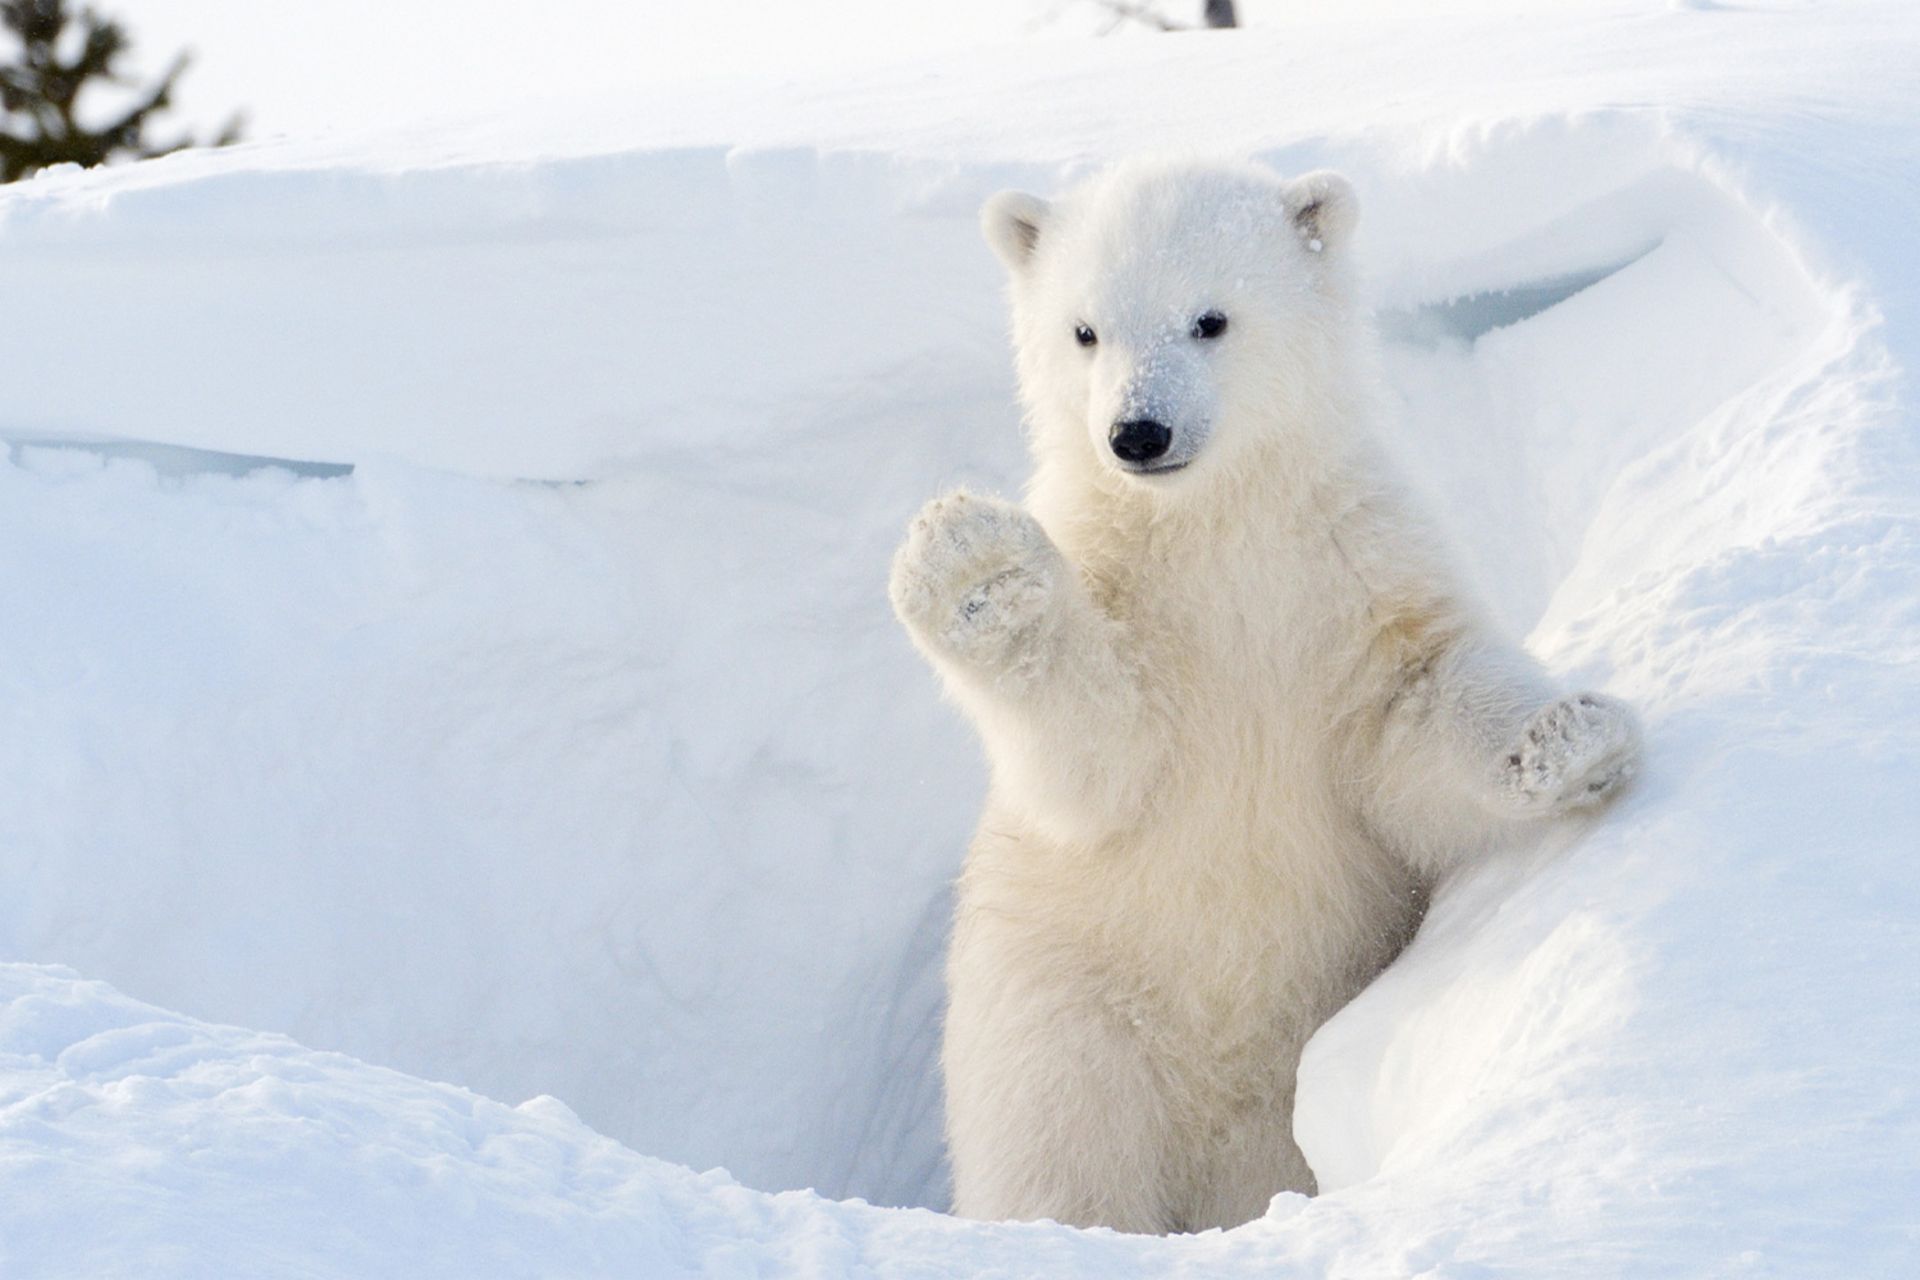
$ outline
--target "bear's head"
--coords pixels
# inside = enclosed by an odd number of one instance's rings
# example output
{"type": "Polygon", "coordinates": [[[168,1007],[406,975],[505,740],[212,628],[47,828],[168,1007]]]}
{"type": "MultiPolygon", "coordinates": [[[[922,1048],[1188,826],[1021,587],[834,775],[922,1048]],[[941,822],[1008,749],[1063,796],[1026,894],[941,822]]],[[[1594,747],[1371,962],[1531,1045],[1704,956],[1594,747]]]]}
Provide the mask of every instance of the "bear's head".
{"type": "Polygon", "coordinates": [[[1020,386],[1039,453],[1099,466],[1133,484],[1165,493],[1185,488],[1259,441],[1278,442],[1325,419],[1328,387],[1345,373],[1354,317],[1346,253],[1358,212],[1353,188],[1343,177],[1323,170],[1287,181],[1256,165],[1133,162],[1108,171],[1053,201],[1011,190],[990,198],[981,215],[986,239],[1011,273],[1013,322],[1020,386]]]}

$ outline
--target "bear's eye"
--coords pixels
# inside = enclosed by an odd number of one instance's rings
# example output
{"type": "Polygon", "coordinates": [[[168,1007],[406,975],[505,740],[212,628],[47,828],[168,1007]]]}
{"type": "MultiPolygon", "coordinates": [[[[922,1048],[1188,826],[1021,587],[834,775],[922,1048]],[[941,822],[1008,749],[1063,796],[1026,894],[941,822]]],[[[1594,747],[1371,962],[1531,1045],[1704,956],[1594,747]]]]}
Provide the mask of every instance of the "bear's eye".
{"type": "Polygon", "coordinates": [[[1224,333],[1228,325],[1227,317],[1218,311],[1208,310],[1196,318],[1190,331],[1192,337],[1199,339],[1213,339],[1224,333]]]}
{"type": "Polygon", "coordinates": [[[1091,347],[1097,343],[1097,336],[1092,328],[1083,323],[1075,326],[1074,335],[1077,342],[1084,347],[1091,347]]]}

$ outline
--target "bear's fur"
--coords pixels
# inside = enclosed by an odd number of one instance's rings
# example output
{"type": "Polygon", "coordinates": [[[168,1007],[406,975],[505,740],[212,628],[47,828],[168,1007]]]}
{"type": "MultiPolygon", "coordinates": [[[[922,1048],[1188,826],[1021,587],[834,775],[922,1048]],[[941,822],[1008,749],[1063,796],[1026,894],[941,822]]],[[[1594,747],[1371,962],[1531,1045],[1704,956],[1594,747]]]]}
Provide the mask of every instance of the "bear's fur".
{"type": "Polygon", "coordinates": [[[983,210],[985,235],[1010,270],[1016,360],[1036,464],[1025,507],[961,492],[933,501],[912,524],[889,584],[895,611],[984,739],[992,786],[959,884],[944,1057],[956,1213],[1163,1232],[1231,1226],[1260,1215],[1274,1193],[1315,1187],[1290,1131],[1296,1067],[1305,1040],[1398,953],[1419,923],[1431,878],[1455,858],[1519,839],[1545,821],[1604,802],[1632,772],[1638,743],[1631,713],[1601,694],[1558,696],[1529,657],[1493,635],[1398,492],[1370,436],[1372,372],[1347,260],[1357,201],[1344,178],[1321,172],[1287,181],[1253,166],[1131,164],[1094,179],[1055,202],[1004,192],[983,210]]]}

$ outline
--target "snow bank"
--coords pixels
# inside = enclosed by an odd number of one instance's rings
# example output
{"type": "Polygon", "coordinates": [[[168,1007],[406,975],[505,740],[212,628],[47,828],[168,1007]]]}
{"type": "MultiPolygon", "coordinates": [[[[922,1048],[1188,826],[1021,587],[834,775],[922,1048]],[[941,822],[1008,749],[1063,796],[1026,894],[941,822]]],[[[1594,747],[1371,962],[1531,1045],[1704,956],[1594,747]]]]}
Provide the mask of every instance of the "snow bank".
{"type": "Polygon", "coordinates": [[[538,118],[347,144],[289,142],[36,181],[0,194],[0,291],[41,303],[0,312],[0,593],[0,959],[62,963],[194,1017],[273,1029],[330,1052],[161,1012],[54,969],[0,968],[0,1265],[11,1274],[393,1273],[1026,1274],[1898,1274],[1916,1249],[1920,873],[1912,869],[1920,581],[1913,418],[1898,389],[1920,346],[1920,284],[1895,194],[1920,157],[1912,17],[1897,7],[1673,12],[1610,4],[1519,24],[1498,14],[1394,15],[1404,38],[1378,43],[1379,14],[1305,15],[1275,34],[1024,48],[788,93],[778,120],[740,90],[653,121],[642,100],[579,137],[538,118]],[[897,1205],[942,1205],[935,1050],[946,895],[982,784],[973,748],[887,617],[880,584],[896,533],[922,498],[958,480],[1011,492],[1022,473],[994,267],[972,227],[978,198],[1009,182],[1050,188],[1103,154],[1200,143],[1355,175],[1404,453],[1504,618],[1557,668],[1644,707],[1654,752],[1645,786],[1568,846],[1476,868],[1445,888],[1413,949],[1309,1046],[1296,1123],[1327,1193],[1232,1233],[1172,1242],[975,1223],[766,1192],[805,1187],[897,1205]]]}
{"type": "Polygon", "coordinates": [[[639,1155],[585,1127],[564,1103],[543,1095],[514,1107],[260,1033],[202,1023],[141,1004],[59,968],[0,963],[0,1175],[7,1189],[0,1254],[7,1276],[473,1276],[862,1275],[925,1277],[971,1273],[979,1265],[1061,1267],[1056,1273],[1127,1275],[1143,1251],[1130,1241],[1050,1225],[986,1228],[926,1212],[883,1211],[797,1192],[772,1197],[742,1188],[722,1171],[700,1174],[639,1155]]]}

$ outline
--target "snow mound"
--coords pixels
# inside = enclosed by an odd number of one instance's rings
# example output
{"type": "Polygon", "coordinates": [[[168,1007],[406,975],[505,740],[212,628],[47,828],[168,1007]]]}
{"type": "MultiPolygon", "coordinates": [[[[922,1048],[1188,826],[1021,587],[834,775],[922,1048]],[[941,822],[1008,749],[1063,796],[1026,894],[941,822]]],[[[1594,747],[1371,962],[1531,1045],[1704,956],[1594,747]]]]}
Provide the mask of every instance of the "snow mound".
{"type": "MultiPolygon", "coordinates": [[[[1920,1185],[1915,868],[1920,566],[1913,416],[1899,396],[1920,290],[1886,181],[1920,160],[1915,97],[1868,73],[1913,20],[1867,5],[1840,17],[1691,12],[1507,33],[1496,14],[1435,29],[1418,66],[1351,58],[1295,67],[1290,123],[1223,127],[1186,88],[1269,104],[1287,35],[1079,49],[1083,85],[1014,56],[847,86],[732,144],[635,129],[620,146],[476,155],[459,134],[333,148],[292,142],[39,180],[0,194],[0,290],[54,305],[0,311],[0,347],[19,370],[0,396],[0,593],[24,606],[0,614],[0,959],[66,963],[193,1018],[142,1005],[63,970],[0,965],[0,1267],[16,1274],[1051,1274],[1898,1274],[1920,1185]],[[1196,137],[1356,178],[1401,453],[1503,618],[1568,679],[1608,686],[1645,710],[1653,755],[1639,791],[1565,846],[1478,866],[1444,887],[1410,952],[1314,1039],[1303,1065],[1296,1127],[1326,1191],[1235,1232],[1170,1242],[974,1223],[773,1191],[942,1207],[936,1049],[947,892],[982,786],[973,746],[887,616],[881,582],[899,528],[924,498],[957,481],[1011,493],[1023,474],[994,268],[972,225],[978,199],[1003,184],[1053,188],[1103,154],[1196,137]],[[1555,75],[1552,90],[1462,74],[1501,52],[1555,75]],[[1107,82],[1146,68],[1165,84],[1108,120],[1107,82]],[[1038,103],[1069,107],[1039,143],[1003,127],[1038,103]],[[955,134],[952,94],[991,95],[973,134],[955,134]],[[1706,41],[1728,66],[1711,84],[1680,71],[1706,41]],[[884,123],[824,126],[875,100],[898,106],[884,123]]],[[[1301,20],[1333,51],[1371,49],[1364,21],[1301,20]]]]}
{"type": "Polygon", "coordinates": [[[983,1230],[933,1213],[887,1212],[795,1192],[772,1197],[742,1188],[722,1171],[700,1174],[637,1154],[587,1128],[562,1101],[542,1095],[512,1108],[465,1091],[301,1047],[284,1037],[199,1022],[137,1002],[58,967],[0,963],[0,1175],[7,1187],[0,1255],[9,1276],[192,1276],[489,1276],[856,1275],[874,1258],[902,1277],[962,1274],[976,1262],[1078,1266],[1131,1253],[1116,1236],[1087,1248],[1078,1232],[1051,1226],[983,1230]]]}

